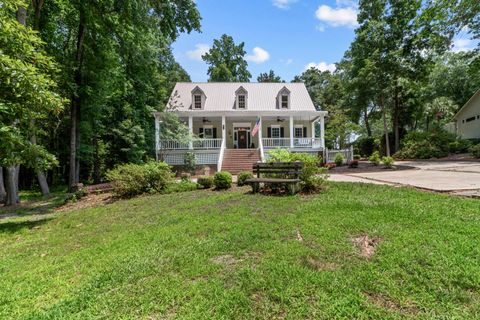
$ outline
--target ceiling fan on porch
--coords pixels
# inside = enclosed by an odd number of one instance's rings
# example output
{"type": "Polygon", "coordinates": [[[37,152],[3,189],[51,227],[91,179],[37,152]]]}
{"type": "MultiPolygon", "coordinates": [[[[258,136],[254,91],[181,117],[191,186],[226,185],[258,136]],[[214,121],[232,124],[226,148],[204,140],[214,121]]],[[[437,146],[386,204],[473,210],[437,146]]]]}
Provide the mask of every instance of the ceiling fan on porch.
{"type": "Polygon", "coordinates": [[[204,117],[202,119],[203,124],[204,123],[210,123],[211,121],[204,117]]]}
{"type": "Polygon", "coordinates": [[[283,122],[286,120],[279,117],[277,117],[277,122],[283,122]]]}

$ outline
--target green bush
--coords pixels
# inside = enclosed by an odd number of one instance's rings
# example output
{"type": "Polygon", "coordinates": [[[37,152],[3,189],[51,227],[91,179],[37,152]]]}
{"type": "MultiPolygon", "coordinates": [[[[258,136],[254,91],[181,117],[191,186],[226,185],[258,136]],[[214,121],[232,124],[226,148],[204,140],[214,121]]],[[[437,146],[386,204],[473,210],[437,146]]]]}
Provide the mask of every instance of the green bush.
{"type": "Polygon", "coordinates": [[[230,173],[229,172],[221,171],[222,172],[217,172],[214,177],[214,184],[216,189],[219,190],[230,189],[232,185],[232,177],[230,173]]]}
{"type": "Polygon", "coordinates": [[[353,156],[353,160],[360,160],[361,158],[362,157],[358,154],[356,154],[353,156]]]}
{"type": "Polygon", "coordinates": [[[252,172],[246,171],[239,173],[237,179],[237,185],[239,186],[243,186],[245,185],[245,181],[254,177],[252,172]]]}
{"type": "Polygon", "coordinates": [[[480,158],[480,144],[476,144],[478,145],[472,146],[469,150],[471,155],[476,158],[480,158]]]}
{"type": "Polygon", "coordinates": [[[379,165],[381,160],[380,153],[378,151],[374,151],[376,152],[373,152],[371,156],[369,157],[369,161],[376,166],[378,166],[379,165]]]}
{"type": "Polygon", "coordinates": [[[450,145],[456,141],[456,135],[438,129],[430,132],[410,132],[401,140],[401,148],[394,156],[395,158],[402,159],[420,159],[439,158],[447,156],[450,152],[450,146],[455,147],[455,145],[450,145]]]}
{"type": "Polygon", "coordinates": [[[354,143],[354,145],[360,154],[362,156],[367,157],[371,155],[378,146],[377,146],[374,138],[372,137],[359,137],[354,143]]]}
{"type": "Polygon", "coordinates": [[[392,168],[394,163],[394,159],[391,157],[383,157],[382,160],[383,165],[388,168],[392,168]]]}
{"type": "Polygon", "coordinates": [[[195,154],[191,152],[187,152],[184,156],[184,170],[192,174],[195,172],[196,166],[196,161],[195,154]]]}
{"type": "Polygon", "coordinates": [[[312,192],[321,190],[324,186],[327,179],[326,171],[329,169],[320,167],[321,161],[321,157],[316,156],[304,153],[294,153],[284,149],[276,149],[269,151],[269,155],[268,162],[294,162],[298,161],[303,163],[303,167],[300,176],[302,190],[306,192],[312,192]]]}
{"type": "Polygon", "coordinates": [[[121,165],[112,170],[108,171],[106,176],[108,181],[112,182],[113,190],[114,194],[120,197],[131,197],[145,193],[160,192],[164,191],[169,183],[174,179],[169,165],[163,162],[150,161],[145,164],[127,164],[121,165]]]}
{"type": "Polygon", "coordinates": [[[214,183],[214,178],[211,176],[202,176],[197,179],[197,183],[204,189],[208,189],[212,187],[213,187],[214,183]]]}
{"type": "Polygon", "coordinates": [[[455,141],[449,143],[449,149],[450,153],[454,153],[458,154],[461,153],[465,153],[469,151],[469,150],[472,146],[472,142],[468,140],[465,140],[459,139],[455,141]]]}
{"type": "Polygon", "coordinates": [[[192,191],[197,190],[199,185],[195,182],[182,180],[183,181],[177,182],[172,182],[168,184],[166,188],[161,192],[165,194],[181,192],[192,191]]]}
{"type": "Polygon", "coordinates": [[[345,159],[344,158],[343,154],[339,153],[337,153],[334,158],[334,161],[337,166],[342,166],[344,162],[345,159]]]}

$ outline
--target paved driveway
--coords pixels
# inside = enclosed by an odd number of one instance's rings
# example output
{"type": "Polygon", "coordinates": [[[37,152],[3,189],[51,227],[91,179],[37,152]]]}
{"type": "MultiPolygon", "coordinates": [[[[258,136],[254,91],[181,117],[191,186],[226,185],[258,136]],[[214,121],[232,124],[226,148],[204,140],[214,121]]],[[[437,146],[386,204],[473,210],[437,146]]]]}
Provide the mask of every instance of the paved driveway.
{"type": "Polygon", "coordinates": [[[377,183],[394,184],[398,184],[444,192],[459,191],[480,190],[480,162],[458,161],[403,161],[396,163],[414,167],[414,169],[408,170],[371,172],[363,173],[356,173],[345,175],[331,175],[332,180],[337,181],[349,181],[349,179],[353,179],[359,182],[366,182],[373,181],[377,183]]]}

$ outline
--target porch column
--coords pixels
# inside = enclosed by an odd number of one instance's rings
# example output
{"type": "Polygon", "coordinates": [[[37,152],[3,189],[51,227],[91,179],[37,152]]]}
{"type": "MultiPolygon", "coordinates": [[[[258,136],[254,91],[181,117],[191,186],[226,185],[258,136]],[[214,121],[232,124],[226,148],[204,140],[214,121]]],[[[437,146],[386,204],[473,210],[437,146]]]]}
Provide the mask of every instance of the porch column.
{"type": "Polygon", "coordinates": [[[289,123],[290,139],[290,148],[294,149],[294,131],[293,114],[292,116],[291,114],[289,123]]]}
{"type": "Polygon", "coordinates": [[[311,130],[312,146],[314,142],[315,137],[316,139],[315,125],[315,121],[312,121],[311,124],[311,130]]]}
{"type": "Polygon", "coordinates": [[[262,125],[263,127],[262,118],[263,117],[259,116],[259,122],[258,137],[259,141],[258,141],[259,146],[263,145],[262,136],[262,125]]]}
{"type": "Polygon", "coordinates": [[[226,146],[226,117],[224,116],[222,116],[222,146],[226,146]]]}
{"type": "Polygon", "coordinates": [[[189,116],[188,120],[189,130],[189,136],[190,134],[189,143],[189,149],[192,150],[193,148],[193,116],[189,116]]]}
{"type": "Polygon", "coordinates": [[[325,118],[323,115],[320,120],[320,133],[321,145],[323,149],[325,147],[325,143],[324,138],[325,140],[324,130],[325,118]]]}
{"type": "Polygon", "coordinates": [[[160,121],[157,114],[156,116],[155,114],[155,150],[156,160],[158,161],[159,159],[158,154],[160,147],[160,121]]]}

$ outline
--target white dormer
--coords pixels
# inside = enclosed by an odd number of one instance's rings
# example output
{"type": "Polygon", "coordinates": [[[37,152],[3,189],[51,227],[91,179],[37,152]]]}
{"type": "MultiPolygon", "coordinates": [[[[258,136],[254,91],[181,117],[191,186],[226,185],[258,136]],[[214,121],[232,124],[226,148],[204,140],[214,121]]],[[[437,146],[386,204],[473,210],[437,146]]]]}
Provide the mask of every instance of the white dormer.
{"type": "Polygon", "coordinates": [[[290,109],[290,90],[289,90],[285,87],[283,87],[279,92],[277,98],[278,104],[278,108],[281,109],[290,109]]]}
{"type": "Polygon", "coordinates": [[[191,91],[192,97],[192,105],[191,109],[194,110],[203,110],[204,108],[206,97],[205,93],[197,86],[191,91]]]}
{"type": "Polygon", "coordinates": [[[241,110],[246,110],[247,108],[248,97],[248,93],[241,85],[235,92],[236,96],[235,105],[236,109],[241,110]]]}

